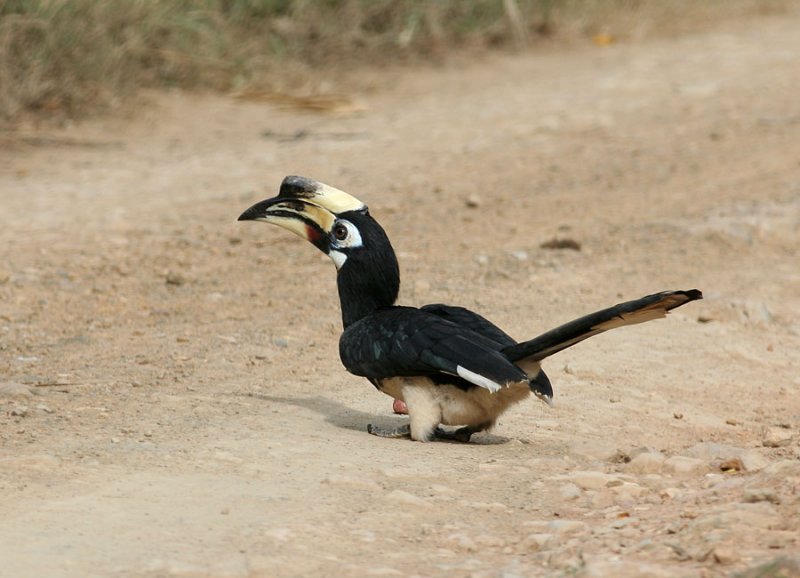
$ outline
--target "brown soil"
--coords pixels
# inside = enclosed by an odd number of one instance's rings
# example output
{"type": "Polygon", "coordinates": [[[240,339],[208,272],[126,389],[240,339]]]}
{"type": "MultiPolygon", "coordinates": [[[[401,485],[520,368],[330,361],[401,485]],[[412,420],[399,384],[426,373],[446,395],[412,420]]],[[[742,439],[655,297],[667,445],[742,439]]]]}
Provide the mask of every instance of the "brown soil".
{"type": "MultiPolygon", "coordinates": [[[[138,115],[16,135],[0,152],[0,561],[1,576],[539,576],[722,576],[798,553],[800,516],[800,260],[800,14],[793,12],[682,38],[493,58],[482,63],[377,75],[378,90],[332,116],[228,98],[157,94],[138,115]],[[395,424],[390,400],[342,369],[336,353],[340,324],[334,269],[326,258],[284,230],[234,220],[252,202],[273,195],[284,174],[310,175],[365,199],[394,242],[403,271],[402,303],[448,302],[476,309],[521,339],[586,312],[658,290],[701,288],[707,297],[659,321],[597,337],[545,362],[556,391],[555,409],[531,400],[506,414],[495,430],[466,445],[381,439],[365,434],[366,423],[395,424]]],[[[785,575],[800,572],[799,562],[783,561],[785,575]]]]}

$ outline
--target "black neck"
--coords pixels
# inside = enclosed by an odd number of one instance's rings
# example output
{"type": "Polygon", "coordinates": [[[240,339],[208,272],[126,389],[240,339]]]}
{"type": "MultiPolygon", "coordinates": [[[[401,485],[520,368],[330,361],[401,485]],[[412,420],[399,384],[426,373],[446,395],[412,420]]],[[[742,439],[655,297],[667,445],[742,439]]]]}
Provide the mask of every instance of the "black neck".
{"type": "Polygon", "coordinates": [[[394,258],[391,263],[386,263],[387,267],[381,267],[379,271],[373,268],[356,267],[357,263],[346,263],[338,273],[337,282],[344,328],[381,308],[393,305],[398,295],[400,282],[397,262],[394,258]]]}
{"type": "Polygon", "coordinates": [[[399,266],[392,246],[382,229],[373,221],[377,228],[369,233],[369,243],[359,250],[350,253],[346,261],[338,272],[337,280],[343,323],[345,328],[351,324],[371,314],[380,308],[393,305],[398,297],[400,283],[399,266]]]}

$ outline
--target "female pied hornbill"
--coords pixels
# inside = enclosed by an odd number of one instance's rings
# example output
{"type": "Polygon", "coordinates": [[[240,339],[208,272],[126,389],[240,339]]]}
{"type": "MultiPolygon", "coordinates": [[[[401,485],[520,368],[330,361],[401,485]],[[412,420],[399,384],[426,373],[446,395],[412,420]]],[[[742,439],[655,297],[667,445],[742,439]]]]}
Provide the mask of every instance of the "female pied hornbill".
{"type": "Polygon", "coordinates": [[[394,305],[400,286],[399,266],[392,246],[383,228],[373,219],[364,203],[344,192],[308,178],[290,176],[283,179],[278,196],[258,203],[243,212],[238,220],[254,220],[277,224],[308,240],[332,259],[337,269],[337,279],[344,329],[339,342],[341,359],[348,372],[365,377],[379,390],[406,403],[410,424],[392,430],[367,425],[368,432],[383,437],[410,436],[413,440],[429,441],[435,438],[469,441],[471,434],[490,428],[508,407],[533,393],[550,405],[553,394],[550,381],[540,367],[541,360],[596,334],[612,329],[664,317],[668,311],[703,296],[699,290],[667,291],[619,304],[567,323],[521,344],[483,317],[465,308],[436,304],[415,308],[394,305]],[[462,426],[455,430],[443,430],[440,425],[462,426]]]}

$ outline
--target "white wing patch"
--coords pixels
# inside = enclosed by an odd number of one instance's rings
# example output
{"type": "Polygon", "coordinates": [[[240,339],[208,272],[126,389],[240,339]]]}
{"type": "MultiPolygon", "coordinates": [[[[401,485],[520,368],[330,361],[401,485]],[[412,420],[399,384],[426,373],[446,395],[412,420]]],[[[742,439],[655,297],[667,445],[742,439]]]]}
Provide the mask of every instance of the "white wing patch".
{"type": "Polygon", "coordinates": [[[471,371],[459,365],[458,365],[456,369],[458,376],[474,384],[489,390],[490,392],[494,393],[500,390],[503,386],[481,375],[471,371]]]}

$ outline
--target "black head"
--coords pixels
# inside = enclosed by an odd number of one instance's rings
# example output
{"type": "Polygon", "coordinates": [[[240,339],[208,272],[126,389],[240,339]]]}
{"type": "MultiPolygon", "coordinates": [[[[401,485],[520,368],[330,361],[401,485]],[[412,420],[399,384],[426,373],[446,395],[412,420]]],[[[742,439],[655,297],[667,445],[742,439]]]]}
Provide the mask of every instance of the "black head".
{"type": "Polygon", "coordinates": [[[256,220],[276,224],[301,236],[329,256],[338,270],[337,278],[344,323],[347,325],[380,307],[393,305],[399,290],[399,268],[393,248],[383,228],[371,216],[365,204],[343,191],[303,177],[287,177],[282,184],[279,196],[257,203],[242,213],[238,220],[256,220]]]}
{"type": "Polygon", "coordinates": [[[346,326],[381,307],[391,306],[397,298],[400,284],[399,265],[391,243],[380,224],[366,210],[362,212],[350,212],[339,215],[333,227],[328,254],[334,262],[338,270],[337,281],[344,324],[346,326]]]}

